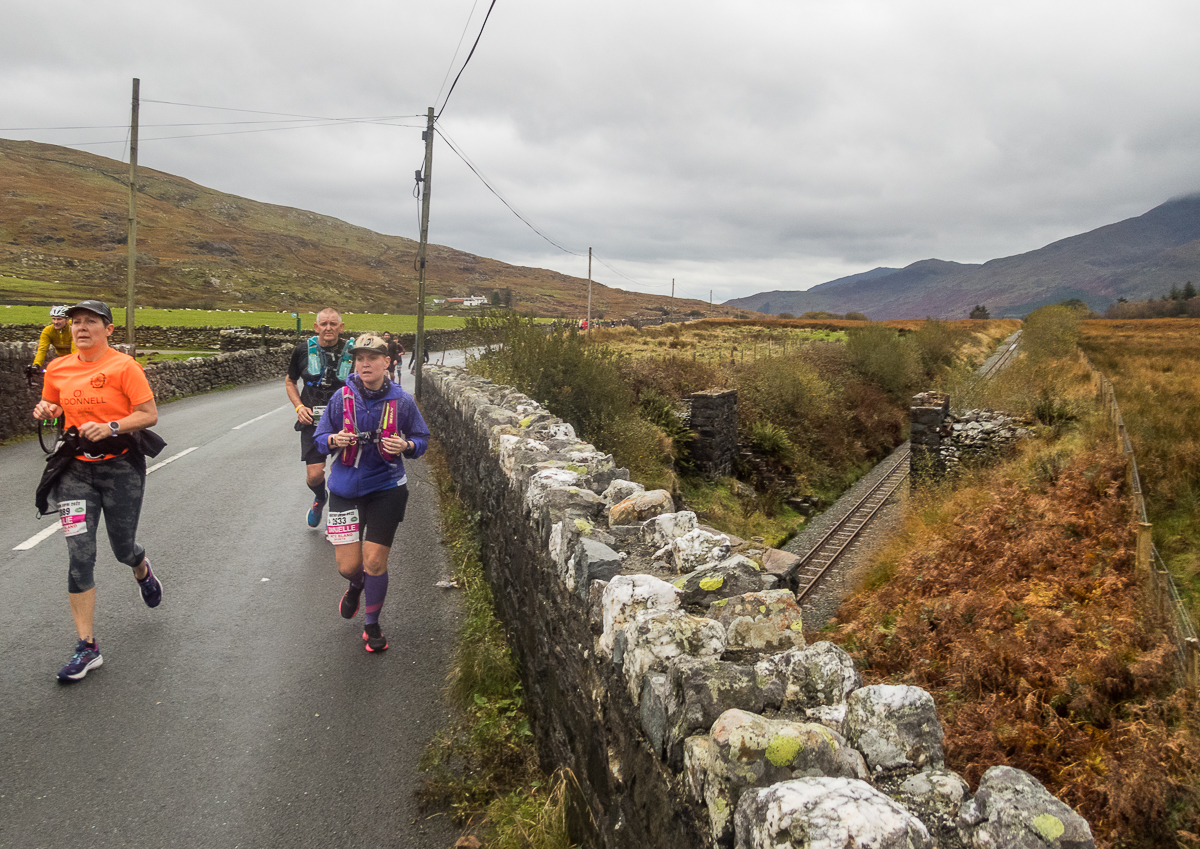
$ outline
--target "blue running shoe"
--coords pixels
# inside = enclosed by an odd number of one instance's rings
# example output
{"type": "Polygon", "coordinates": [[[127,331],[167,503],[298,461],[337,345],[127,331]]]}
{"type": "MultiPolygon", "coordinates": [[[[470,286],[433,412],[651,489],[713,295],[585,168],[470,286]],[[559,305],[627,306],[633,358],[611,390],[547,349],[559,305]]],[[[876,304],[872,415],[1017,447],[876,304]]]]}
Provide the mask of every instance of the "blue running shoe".
{"type": "Polygon", "coordinates": [[[322,510],[325,502],[321,500],[315,500],[307,515],[307,523],[309,528],[314,529],[318,528],[321,518],[322,510]]]}
{"type": "Polygon", "coordinates": [[[162,584],[153,573],[148,558],[145,560],[147,568],[147,574],[144,578],[137,581],[142,597],[146,605],[151,608],[157,607],[161,601],[162,595],[162,584]]]}
{"type": "Polygon", "coordinates": [[[64,681],[73,681],[83,679],[89,671],[102,665],[103,660],[98,648],[98,643],[94,641],[91,645],[81,639],[77,643],[75,651],[71,659],[57,674],[58,679],[64,681]]]}

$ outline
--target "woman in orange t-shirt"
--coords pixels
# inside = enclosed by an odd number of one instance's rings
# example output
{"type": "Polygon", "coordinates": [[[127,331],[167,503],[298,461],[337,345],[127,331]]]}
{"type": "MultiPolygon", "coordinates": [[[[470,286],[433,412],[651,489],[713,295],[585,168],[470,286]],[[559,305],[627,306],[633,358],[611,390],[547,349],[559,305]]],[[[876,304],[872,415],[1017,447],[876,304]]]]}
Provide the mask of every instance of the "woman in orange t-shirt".
{"type": "Polygon", "coordinates": [[[136,538],[145,482],[144,464],[139,467],[129,456],[128,442],[118,436],[147,428],[158,422],[155,401],[144,372],[132,358],[108,346],[114,327],[110,308],[101,301],[85,300],[67,310],[77,352],[54,360],[47,366],[41,402],[33,409],[34,418],[45,419],[64,414],[66,427],[75,428],[81,438],[81,451],[69,462],[53,486],[69,556],[68,599],[79,639],[73,657],[58,673],[59,680],[76,681],[103,663],[94,635],[96,532],[102,512],[114,557],[132,568],[144,603],[155,608],[161,600],[162,587],[136,538]]]}

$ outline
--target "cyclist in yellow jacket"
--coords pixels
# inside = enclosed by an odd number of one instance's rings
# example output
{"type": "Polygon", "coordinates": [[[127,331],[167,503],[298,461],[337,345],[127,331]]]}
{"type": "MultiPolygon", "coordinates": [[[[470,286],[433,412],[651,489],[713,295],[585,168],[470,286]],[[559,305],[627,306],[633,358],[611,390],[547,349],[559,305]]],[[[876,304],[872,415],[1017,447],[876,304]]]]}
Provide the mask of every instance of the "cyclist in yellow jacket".
{"type": "Polygon", "coordinates": [[[56,356],[64,356],[77,350],[74,343],[69,326],[66,306],[55,306],[50,309],[50,314],[52,323],[44,328],[40,334],[38,346],[33,363],[36,368],[43,368],[49,352],[49,348],[53,346],[56,356]]]}

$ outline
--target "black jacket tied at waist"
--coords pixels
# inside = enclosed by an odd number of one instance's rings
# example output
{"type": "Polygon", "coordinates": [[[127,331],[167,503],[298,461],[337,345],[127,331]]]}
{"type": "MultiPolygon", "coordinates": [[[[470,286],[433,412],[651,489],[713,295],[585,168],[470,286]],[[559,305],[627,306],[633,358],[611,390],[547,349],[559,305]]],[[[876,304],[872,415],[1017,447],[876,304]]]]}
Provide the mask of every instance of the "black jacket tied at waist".
{"type": "Polygon", "coordinates": [[[166,445],[165,441],[153,431],[146,429],[130,433],[107,437],[98,441],[92,441],[80,436],[76,427],[72,425],[64,434],[61,442],[53,453],[47,457],[44,471],[35,494],[35,503],[39,517],[50,512],[49,497],[56,480],[77,455],[82,454],[101,456],[106,455],[124,455],[141,474],[146,474],[146,457],[156,457],[166,445]]]}

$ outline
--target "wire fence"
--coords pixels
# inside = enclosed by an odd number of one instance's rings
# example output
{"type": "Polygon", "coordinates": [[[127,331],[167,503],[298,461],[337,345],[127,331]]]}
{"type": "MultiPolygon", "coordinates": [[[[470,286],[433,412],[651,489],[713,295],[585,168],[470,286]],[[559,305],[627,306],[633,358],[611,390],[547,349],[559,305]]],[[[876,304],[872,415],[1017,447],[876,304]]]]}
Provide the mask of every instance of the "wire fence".
{"type": "Polygon", "coordinates": [[[1200,641],[1191,618],[1175,583],[1152,539],[1152,525],[1149,520],[1135,456],[1111,381],[1083,354],[1083,358],[1091,371],[1097,386],[1099,400],[1118,450],[1125,457],[1127,482],[1130,488],[1133,511],[1138,521],[1137,546],[1137,571],[1145,586],[1150,610],[1168,622],[1175,647],[1180,680],[1195,696],[1200,682],[1200,641]]]}

